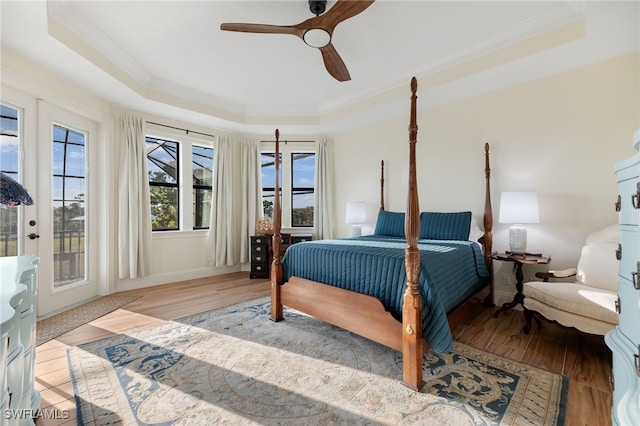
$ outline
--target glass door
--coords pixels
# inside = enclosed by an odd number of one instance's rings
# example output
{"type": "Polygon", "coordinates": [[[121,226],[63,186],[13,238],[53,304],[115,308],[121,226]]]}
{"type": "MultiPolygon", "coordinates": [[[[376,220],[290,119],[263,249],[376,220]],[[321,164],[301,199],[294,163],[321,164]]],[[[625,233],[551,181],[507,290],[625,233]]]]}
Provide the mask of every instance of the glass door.
{"type": "Polygon", "coordinates": [[[0,170],[23,185],[31,195],[34,205],[24,206],[0,207],[0,256],[34,255],[39,257],[38,316],[48,315],[95,297],[99,288],[104,292],[108,286],[107,270],[99,264],[98,223],[98,208],[94,205],[99,202],[97,177],[105,172],[104,168],[92,175],[90,164],[96,165],[96,122],[72,112],[51,105],[3,85],[0,103],[0,170]],[[97,284],[101,266],[104,284],[101,288],[97,284]]]}
{"type": "MultiPolygon", "coordinates": [[[[21,125],[23,121],[23,110],[15,105],[4,102],[0,105],[0,172],[18,182],[23,183],[22,165],[20,160],[22,151],[21,136],[21,125]]],[[[22,240],[19,236],[23,233],[23,225],[24,207],[12,206],[2,206],[0,210],[0,257],[11,256],[16,256],[23,253],[22,240]]]]}
{"type": "MultiPolygon", "coordinates": [[[[91,206],[94,183],[89,171],[89,163],[96,126],[92,121],[39,100],[38,105],[38,185],[37,219],[38,225],[37,252],[41,259],[39,271],[39,316],[57,311],[91,298],[97,294],[97,286],[94,272],[97,258],[91,245],[95,227],[92,226],[91,206]]],[[[26,241],[36,240],[28,235],[26,241]]]]}

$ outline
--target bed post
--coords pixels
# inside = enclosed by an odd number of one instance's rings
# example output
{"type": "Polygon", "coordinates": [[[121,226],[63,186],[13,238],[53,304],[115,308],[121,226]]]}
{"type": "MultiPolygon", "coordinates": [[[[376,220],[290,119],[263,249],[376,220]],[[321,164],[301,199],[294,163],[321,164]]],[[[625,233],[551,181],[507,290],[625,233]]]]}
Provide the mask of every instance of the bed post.
{"type": "Polygon", "coordinates": [[[385,210],[384,203],[384,160],[381,160],[381,168],[380,189],[380,204],[379,208],[380,212],[385,210]]]}
{"type": "Polygon", "coordinates": [[[275,129],[275,144],[274,167],[275,171],[274,182],[273,226],[272,248],[273,252],[273,260],[270,273],[271,287],[271,320],[280,322],[283,318],[283,307],[281,297],[281,286],[283,282],[283,273],[280,258],[281,230],[281,214],[279,182],[279,129],[275,129]]]}
{"type": "Polygon", "coordinates": [[[416,170],[416,147],[418,127],[416,121],[416,101],[417,81],[414,76],[411,81],[411,112],[409,130],[409,178],[407,208],[405,216],[405,232],[407,243],[405,254],[405,266],[407,278],[407,287],[404,295],[403,310],[403,384],[414,390],[419,390],[423,385],[422,367],[423,347],[423,340],[421,326],[421,318],[422,302],[418,287],[418,282],[420,271],[420,253],[417,247],[417,242],[420,232],[420,214],[418,196],[416,170]]]}
{"type": "Polygon", "coordinates": [[[482,240],[485,262],[489,272],[489,284],[490,292],[483,301],[484,304],[488,306],[494,306],[493,295],[493,264],[491,256],[492,250],[492,234],[493,218],[490,185],[490,177],[491,173],[489,151],[489,144],[485,143],[485,178],[486,184],[485,191],[484,228],[484,234],[482,240]]]}

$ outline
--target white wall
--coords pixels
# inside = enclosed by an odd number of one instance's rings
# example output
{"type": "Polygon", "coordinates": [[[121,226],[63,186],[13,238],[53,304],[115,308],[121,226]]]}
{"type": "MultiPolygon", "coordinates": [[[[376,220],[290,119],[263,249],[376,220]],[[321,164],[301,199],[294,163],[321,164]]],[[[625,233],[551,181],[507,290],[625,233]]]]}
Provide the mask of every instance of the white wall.
{"type": "MultiPolygon", "coordinates": [[[[632,134],[640,125],[640,55],[635,53],[443,106],[418,111],[418,133],[417,156],[420,203],[421,210],[442,211],[471,210],[481,225],[484,205],[484,142],[491,145],[492,191],[494,218],[494,250],[508,250],[507,235],[508,225],[498,223],[500,192],[514,190],[536,190],[539,195],[541,223],[529,226],[529,251],[552,255],[551,270],[575,266],[586,234],[618,220],[613,205],[618,193],[613,170],[615,163],[633,155],[632,134]]],[[[373,230],[379,199],[379,177],[380,161],[385,160],[386,210],[404,211],[406,203],[409,116],[338,135],[334,141],[336,193],[336,231],[339,236],[349,236],[350,228],[344,222],[345,206],[348,201],[362,200],[368,203],[371,219],[364,232],[373,230]]],[[[511,264],[496,262],[497,289],[509,292],[510,288],[501,289],[503,274],[511,274],[511,264]]],[[[537,267],[525,267],[525,278],[532,277],[537,267]]],[[[407,80],[407,106],[410,93],[407,80]]]]}

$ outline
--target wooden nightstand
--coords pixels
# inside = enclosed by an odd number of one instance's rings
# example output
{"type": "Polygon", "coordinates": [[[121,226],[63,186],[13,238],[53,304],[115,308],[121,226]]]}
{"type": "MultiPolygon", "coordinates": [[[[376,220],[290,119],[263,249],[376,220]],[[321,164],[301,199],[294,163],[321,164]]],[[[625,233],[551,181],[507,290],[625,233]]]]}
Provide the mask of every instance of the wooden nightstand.
{"type": "Polygon", "coordinates": [[[271,257],[270,254],[271,241],[272,237],[268,235],[266,236],[251,236],[250,251],[250,259],[251,265],[250,278],[269,278],[270,262],[271,257]]]}
{"type": "Polygon", "coordinates": [[[528,253],[522,254],[516,254],[509,252],[498,252],[491,255],[492,259],[500,261],[508,261],[514,263],[516,280],[516,287],[517,291],[512,302],[505,303],[499,310],[495,312],[494,317],[496,317],[502,312],[510,309],[523,302],[524,296],[522,292],[524,277],[522,270],[522,266],[525,264],[549,264],[551,260],[551,256],[545,256],[541,254],[532,254],[528,253]]]}
{"type": "MultiPolygon", "coordinates": [[[[251,244],[250,243],[251,256],[251,265],[250,278],[270,278],[270,267],[273,260],[272,239],[273,235],[250,236],[251,244]]],[[[308,234],[281,234],[281,238],[280,255],[281,259],[289,245],[312,240],[312,235],[308,234]]]]}

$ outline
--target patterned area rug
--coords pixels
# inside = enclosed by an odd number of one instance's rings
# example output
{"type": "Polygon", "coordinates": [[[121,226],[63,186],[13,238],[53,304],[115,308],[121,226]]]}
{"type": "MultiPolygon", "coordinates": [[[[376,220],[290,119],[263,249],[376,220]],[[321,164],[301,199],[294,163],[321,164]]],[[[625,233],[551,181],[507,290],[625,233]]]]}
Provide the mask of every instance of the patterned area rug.
{"type": "Polygon", "coordinates": [[[36,331],[36,345],[40,345],[48,341],[56,338],[80,326],[90,322],[111,312],[127,304],[140,298],[141,296],[107,295],[91,301],[37,322],[36,331]]]}
{"type": "Polygon", "coordinates": [[[452,425],[554,425],[564,423],[567,383],[561,376],[457,343],[452,354],[441,356],[431,353],[425,356],[424,369],[426,385],[418,393],[401,385],[401,355],[395,351],[292,310],[285,310],[285,321],[277,323],[269,321],[269,299],[259,299],[240,304],[154,325],[68,349],[68,364],[75,392],[78,424],[93,425],[135,424],[156,425],[264,424],[347,425],[417,424],[452,425]]]}

